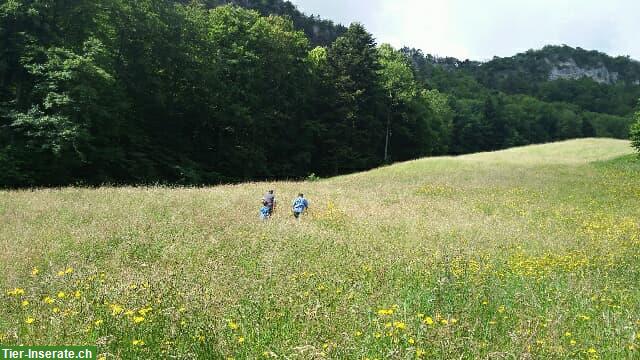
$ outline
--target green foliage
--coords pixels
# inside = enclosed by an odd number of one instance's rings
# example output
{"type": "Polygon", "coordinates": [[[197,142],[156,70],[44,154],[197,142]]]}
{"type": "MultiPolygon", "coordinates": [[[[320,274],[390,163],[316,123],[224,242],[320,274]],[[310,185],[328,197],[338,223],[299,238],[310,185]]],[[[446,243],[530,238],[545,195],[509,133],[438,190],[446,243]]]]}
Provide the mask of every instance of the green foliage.
{"type": "Polygon", "coordinates": [[[0,167],[0,187],[158,183],[203,184],[277,178],[304,178],[311,172],[323,177],[368,169],[385,163],[433,155],[465,153],[585,136],[628,137],[632,99],[640,87],[628,85],[636,67],[624,58],[609,59],[596,54],[549,48],[542,49],[544,56],[559,60],[573,56],[579,64],[591,64],[601,60],[621,73],[626,82],[613,86],[596,84],[589,80],[540,82],[542,67],[533,52],[484,64],[450,58],[438,58],[410,49],[395,50],[387,44],[379,46],[360,23],[344,28],[319,18],[304,16],[291,3],[279,0],[141,1],[108,0],[88,1],[9,0],[0,4],[0,167]]]}
{"type": "Polygon", "coordinates": [[[640,152],[640,109],[639,111],[635,113],[635,123],[631,126],[630,135],[633,147],[640,152]]]}

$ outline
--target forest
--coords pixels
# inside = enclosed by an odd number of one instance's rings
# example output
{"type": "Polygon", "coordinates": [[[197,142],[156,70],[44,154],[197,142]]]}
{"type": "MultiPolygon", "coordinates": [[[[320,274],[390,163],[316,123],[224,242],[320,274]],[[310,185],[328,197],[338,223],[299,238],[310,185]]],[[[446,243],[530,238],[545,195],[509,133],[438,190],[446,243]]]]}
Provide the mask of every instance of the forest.
{"type": "MultiPolygon", "coordinates": [[[[555,56],[573,56],[586,63],[602,58],[630,79],[640,72],[640,64],[628,58],[615,59],[578,49],[552,47],[486,63],[437,58],[409,48],[398,49],[378,43],[361,23],[344,27],[318,17],[302,15],[291,3],[279,1],[231,1],[108,0],[5,0],[0,6],[0,168],[0,188],[77,185],[166,184],[200,185],[271,179],[299,179],[314,175],[324,177],[360,171],[390,163],[423,157],[495,150],[515,146],[584,137],[628,138],[640,86],[629,81],[603,85],[589,79],[546,81],[539,57],[546,52],[555,56]]],[[[634,126],[632,136],[640,136],[640,125],[634,126]]]]}

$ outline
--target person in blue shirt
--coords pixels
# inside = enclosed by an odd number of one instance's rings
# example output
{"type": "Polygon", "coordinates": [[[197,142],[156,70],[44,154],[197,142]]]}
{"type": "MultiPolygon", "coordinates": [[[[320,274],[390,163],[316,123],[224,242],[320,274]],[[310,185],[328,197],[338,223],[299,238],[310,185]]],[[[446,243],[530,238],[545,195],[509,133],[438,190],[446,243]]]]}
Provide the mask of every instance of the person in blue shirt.
{"type": "Polygon", "coordinates": [[[300,193],[296,199],[294,201],[292,206],[292,210],[295,218],[299,219],[300,215],[304,213],[309,207],[309,202],[304,198],[304,194],[300,193]]]}
{"type": "Polygon", "coordinates": [[[264,205],[260,210],[260,219],[265,221],[269,219],[271,215],[271,208],[266,205],[264,205]]]}

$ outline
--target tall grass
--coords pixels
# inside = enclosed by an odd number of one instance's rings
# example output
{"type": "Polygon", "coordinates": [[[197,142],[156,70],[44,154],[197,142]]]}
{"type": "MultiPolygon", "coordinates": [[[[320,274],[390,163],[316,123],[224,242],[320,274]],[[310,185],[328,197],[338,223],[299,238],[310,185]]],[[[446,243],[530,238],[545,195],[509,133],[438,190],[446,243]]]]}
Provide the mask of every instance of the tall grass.
{"type": "Polygon", "coordinates": [[[257,183],[201,189],[167,188],[121,188],[0,191],[0,343],[38,345],[97,344],[102,358],[181,358],[406,359],[410,358],[517,359],[639,359],[640,331],[640,227],[640,167],[627,142],[612,140],[582,140],[455,158],[424,159],[353,175],[305,183],[257,183]],[[261,222],[258,217],[259,201],[265,191],[274,188],[280,207],[271,221],[261,222]],[[311,211],[298,223],[288,210],[297,192],[304,192],[311,202],[311,211]]]}

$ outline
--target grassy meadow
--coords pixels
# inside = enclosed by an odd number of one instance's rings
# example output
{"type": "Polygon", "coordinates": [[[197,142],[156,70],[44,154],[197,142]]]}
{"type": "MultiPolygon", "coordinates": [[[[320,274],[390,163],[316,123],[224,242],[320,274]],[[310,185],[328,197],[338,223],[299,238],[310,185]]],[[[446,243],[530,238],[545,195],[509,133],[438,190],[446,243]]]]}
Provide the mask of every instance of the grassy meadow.
{"type": "Polygon", "coordinates": [[[351,175],[312,182],[255,183],[207,188],[74,188],[0,192],[0,345],[97,345],[103,359],[418,359],[640,359],[640,161],[626,140],[586,139],[465,156],[424,159],[351,175]],[[261,223],[258,214],[262,194],[273,187],[280,206],[272,220],[261,223]],[[311,211],[297,223],[290,214],[290,203],[301,190],[311,201],[311,211]]]}

